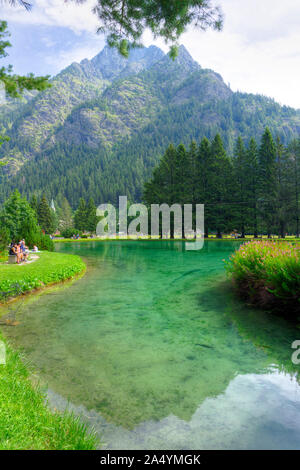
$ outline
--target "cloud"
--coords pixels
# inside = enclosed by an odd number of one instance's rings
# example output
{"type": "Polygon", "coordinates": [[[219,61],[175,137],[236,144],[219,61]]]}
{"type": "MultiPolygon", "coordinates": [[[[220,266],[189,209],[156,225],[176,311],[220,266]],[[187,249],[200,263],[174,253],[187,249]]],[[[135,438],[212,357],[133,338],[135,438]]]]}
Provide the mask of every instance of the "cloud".
{"type": "MultiPolygon", "coordinates": [[[[300,76],[300,33],[299,28],[300,6],[299,0],[250,0],[226,0],[218,2],[223,6],[225,17],[224,28],[222,32],[209,31],[204,33],[194,30],[190,30],[182,36],[181,41],[189,51],[193,57],[202,67],[211,68],[222,75],[226,83],[230,83],[232,90],[263,94],[274,98],[282,104],[300,108],[299,80],[300,76]]],[[[151,36],[146,33],[145,38],[147,44],[151,44],[151,36]]],[[[162,41],[157,41],[156,44],[166,49],[162,41]]]]}
{"type": "Polygon", "coordinates": [[[73,62],[79,62],[85,58],[90,59],[100,52],[100,51],[104,46],[105,42],[103,41],[90,44],[77,44],[73,45],[68,49],[61,50],[55,55],[51,54],[44,56],[45,63],[59,71],[65,68],[73,62]]]}
{"type": "Polygon", "coordinates": [[[279,0],[224,0],[223,4],[223,8],[225,15],[225,25],[224,29],[225,33],[229,32],[233,34],[238,34],[241,40],[248,43],[254,43],[268,41],[293,34],[299,30],[299,26],[300,4],[298,0],[287,0],[283,1],[279,0]]]}
{"type": "Polygon", "coordinates": [[[85,31],[92,32],[96,32],[99,22],[96,16],[92,13],[92,9],[95,4],[95,0],[88,0],[82,5],[74,3],[70,0],[67,3],[62,0],[37,0],[33,1],[33,9],[29,12],[25,11],[22,7],[6,7],[5,9],[5,13],[2,12],[4,8],[0,9],[2,18],[4,15],[7,21],[22,24],[26,24],[61,27],[65,27],[70,29],[74,32],[78,34],[85,31]]]}

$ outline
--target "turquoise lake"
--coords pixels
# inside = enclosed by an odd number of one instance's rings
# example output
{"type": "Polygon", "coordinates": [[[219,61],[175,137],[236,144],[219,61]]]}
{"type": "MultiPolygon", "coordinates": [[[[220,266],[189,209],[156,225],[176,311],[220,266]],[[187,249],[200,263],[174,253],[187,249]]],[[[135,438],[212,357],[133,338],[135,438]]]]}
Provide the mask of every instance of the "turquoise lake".
{"type": "Polygon", "coordinates": [[[86,275],[71,285],[54,289],[37,296],[31,296],[10,306],[10,315],[14,314],[21,323],[13,328],[3,327],[4,333],[15,347],[21,350],[48,394],[50,405],[60,410],[68,406],[95,428],[105,449],[300,449],[300,407],[299,366],[293,364],[291,343],[300,338],[300,330],[294,325],[269,313],[250,307],[235,297],[225,271],[224,262],[239,245],[235,242],[206,242],[202,251],[185,251],[184,241],[124,241],[64,243],[56,244],[56,251],[81,255],[89,266],[86,275]]]}

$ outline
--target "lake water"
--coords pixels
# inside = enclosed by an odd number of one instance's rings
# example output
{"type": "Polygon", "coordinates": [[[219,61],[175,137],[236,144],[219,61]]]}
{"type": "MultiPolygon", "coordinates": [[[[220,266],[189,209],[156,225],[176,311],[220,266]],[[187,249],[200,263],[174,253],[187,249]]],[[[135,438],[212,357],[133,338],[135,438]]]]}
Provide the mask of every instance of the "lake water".
{"type": "Polygon", "coordinates": [[[184,242],[160,241],[114,241],[109,242],[90,242],[56,245],[57,251],[82,255],[88,266],[87,275],[70,286],[56,289],[37,297],[31,296],[10,306],[10,315],[16,316],[20,324],[14,327],[3,327],[4,333],[31,363],[43,386],[47,388],[49,400],[53,407],[62,409],[67,405],[97,430],[105,449],[300,449],[300,389],[297,377],[300,367],[291,362],[291,343],[300,337],[300,330],[282,319],[247,306],[233,295],[224,270],[224,262],[238,246],[235,242],[207,242],[201,251],[185,251],[184,242]]]}

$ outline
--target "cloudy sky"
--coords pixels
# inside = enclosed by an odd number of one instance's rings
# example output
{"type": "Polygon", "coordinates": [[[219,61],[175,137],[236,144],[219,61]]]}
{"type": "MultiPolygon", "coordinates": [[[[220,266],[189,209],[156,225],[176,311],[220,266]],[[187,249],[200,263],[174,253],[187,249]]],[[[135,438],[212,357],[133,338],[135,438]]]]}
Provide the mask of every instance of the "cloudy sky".
{"type": "MultiPolygon", "coordinates": [[[[300,108],[300,94],[299,90],[300,68],[300,0],[220,0],[215,0],[222,7],[225,17],[224,30],[220,33],[211,31],[204,33],[193,30],[186,32],[181,40],[193,57],[203,67],[212,69],[220,73],[233,90],[258,93],[273,97],[280,103],[300,108]]],[[[95,0],[89,0],[83,5],[66,4],[63,0],[33,0],[34,7],[30,13],[20,8],[13,8],[0,1],[0,18],[8,21],[13,46],[9,51],[9,58],[0,63],[12,63],[17,73],[55,74],[72,62],[92,57],[102,49],[105,43],[104,38],[96,34],[97,17],[90,12],[95,0]]],[[[167,51],[166,45],[159,41],[154,42],[150,34],[146,31],[144,40],[147,45],[155,44],[167,51]]]]}

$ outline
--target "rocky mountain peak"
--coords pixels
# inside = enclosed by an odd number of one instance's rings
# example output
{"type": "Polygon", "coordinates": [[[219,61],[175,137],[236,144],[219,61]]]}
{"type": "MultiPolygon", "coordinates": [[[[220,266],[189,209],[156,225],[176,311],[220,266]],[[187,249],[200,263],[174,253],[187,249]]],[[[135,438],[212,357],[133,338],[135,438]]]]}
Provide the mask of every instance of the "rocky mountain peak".
{"type": "Polygon", "coordinates": [[[97,73],[101,72],[102,77],[107,80],[112,80],[120,75],[123,76],[133,73],[137,73],[142,70],[150,67],[164,56],[164,54],[157,46],[151,46],[147,48],[138,48],[131,51],[128,59],[121,56],[117,50],[108,46],[105,46],[102,51],[98,54],[90,61],[97,73]]]}

